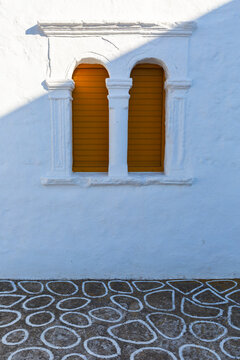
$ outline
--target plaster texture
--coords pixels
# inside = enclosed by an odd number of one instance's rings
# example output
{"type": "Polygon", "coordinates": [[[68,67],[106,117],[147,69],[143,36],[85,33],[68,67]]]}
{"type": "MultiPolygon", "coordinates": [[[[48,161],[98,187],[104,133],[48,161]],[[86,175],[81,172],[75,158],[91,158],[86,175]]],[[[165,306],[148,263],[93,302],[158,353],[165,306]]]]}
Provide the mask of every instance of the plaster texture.
{"type": "Polygon", "coordinates": [[[71,0],[54,0],[33,2],[29,0],[0,0],[0,74],[1,95],[0,122],[0,278],[28,279],[71,278],[215,278],[240,277],[239,245],[240,225],[239,221],[240,197],[240,137],[239,106],[240,92],[239,1],[215,0],[171,0],[127,1],[91,0],[87,2],[71,0]],[[70,179],[68,186],[56,180],[54,186],[43,186],[40,178],[46,178],[51,168],[51,115],[46,80],[69,80],[78,61],[98,61],[106,65],[112,78],[125,79],[129,76],[131,68],[139,60],[149,58],[149,54],[165,66],[167,80],[186,81],[187,90],[178,89],[176,95],[184,99],[184,123],[167,143],[169,147],[167,162],[168,176],[155,180],[144,177],[119,179],[92,178],[86,181],[70,179]],[[38,22],[81,23],[166,23],[174,25],[183,22],[193,22],[197,25],[191,36],[183,37],[162,36],[158,37],[118,34],[109,34],[96,37],[48,37],[39,32],[38,22]],[[178,140],[181,136],[180,147],[171,148],[178,140]]]}

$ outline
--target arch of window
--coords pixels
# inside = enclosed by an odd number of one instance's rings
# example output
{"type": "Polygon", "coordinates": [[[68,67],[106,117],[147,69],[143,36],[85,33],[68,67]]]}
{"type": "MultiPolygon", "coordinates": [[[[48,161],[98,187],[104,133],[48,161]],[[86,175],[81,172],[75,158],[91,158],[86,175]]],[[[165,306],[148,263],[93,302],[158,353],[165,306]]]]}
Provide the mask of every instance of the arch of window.
{"type": "Polygon", "coordinates": [[[165,79],[164,70],[161,66],[154,64],[145,63],[138,64],[132,69],[130,77],[133,79],[133,85],[130,91],[128,126],[128,171],[133,172],[164,172],[164,166],[165,131],[165,96],[164,83],[165,79]]]}
{"type": "Polygon", "coordinates": [[[107,95],[108,93],[105,82],[105,79],[109,77],[107,70],[102,65],[94,64],[80,64],[75,70],[73,74],[73,79],[75,84],[75,88],[72,94],[73,98],[72,107],[72,128],[73,172],[108,172],[109,145],[109,116],[107,95]]]}

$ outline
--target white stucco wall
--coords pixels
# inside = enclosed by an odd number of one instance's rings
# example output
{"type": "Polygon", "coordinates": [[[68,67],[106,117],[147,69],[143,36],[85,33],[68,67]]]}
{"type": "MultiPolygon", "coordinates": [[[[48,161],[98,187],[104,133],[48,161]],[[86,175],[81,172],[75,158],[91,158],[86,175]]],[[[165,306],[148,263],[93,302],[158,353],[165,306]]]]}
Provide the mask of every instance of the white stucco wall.
{"type": "MultiPolygon", "coordinates": [[[[215,0],[150,0],[146,2],[139,0],[90,0],[86,2],[77,0],[37,0],[1,0],[0,5],[0,83],[1,91],[0,126],[0,278],[175,278],[240,277],[239,243],[240,233],[240,92],[239,1],[215,0]],[[50,107],[46,88],[43,82],[49,75],[49,41],[47,37],[40,36],[35,26],[39,20],[61,22],[171,22],[196,21],[197,28],[189,39],[188,73],[183,75],[192,80],[192,87],[188,90],[185,123],[185,147],[187,155],[187,171],[193,178],[193,186],[175,185],[160,185],[138,186],[130,185],[86,187],[71,185],[43,186],[39,180],[50,170],[51,149],[50,107]]],[[[118,57],[123,59],[127,52],[136,50],[138,43],[127,43],[119,37],[118,57]]],[[[61,53],[62,44],[58,38],[54,43],[55,51],[61,53]]],[[[56,67],[60,73],[65,60],[61,58],[56,67]]],[[[109,56],[114,53],[109,42],[109,56]]],[[[86,48],[90,45],[86,37],[86,48]]],[[[70,50],[66,48],[66,57],[70,50]]]]}

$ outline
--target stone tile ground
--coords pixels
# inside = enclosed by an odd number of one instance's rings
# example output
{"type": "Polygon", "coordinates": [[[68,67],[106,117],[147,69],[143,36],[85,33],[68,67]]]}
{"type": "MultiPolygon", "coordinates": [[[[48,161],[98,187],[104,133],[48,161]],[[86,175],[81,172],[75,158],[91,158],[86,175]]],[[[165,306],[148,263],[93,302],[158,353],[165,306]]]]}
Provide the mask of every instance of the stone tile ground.
{"type": "Polygon", "coordinates": [[[147,360],[195,360],[240,359],[240,280],[217,280],[201,281],[197,280],[143,281],[126,281],[122,280],[100,281],[89,280],[83,281],[18,281],[0,280],[0,360],[85,360],[106,359],[147,360]]]}

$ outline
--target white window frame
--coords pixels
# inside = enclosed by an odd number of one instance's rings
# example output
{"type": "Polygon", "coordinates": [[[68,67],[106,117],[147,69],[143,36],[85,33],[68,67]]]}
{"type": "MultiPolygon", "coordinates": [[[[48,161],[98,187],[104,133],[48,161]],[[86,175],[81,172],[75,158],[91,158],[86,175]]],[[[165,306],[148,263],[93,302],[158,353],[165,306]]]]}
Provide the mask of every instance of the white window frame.
{"type": "MultiPolygon", "coordinates": [[[[189,22],[174,24],[142,24],[138,23],[128,24],[98,24],[39,22],[39,28],[49,39],[49,61],[48,76],[46,83],[48,90],[51,109],[51,168],[48,174],[40,179],[43,185],[65,185],[70,184],[86,186],[109,185],[158,185],[162,184],[191,185],[193,181],[187,160],[189,156],[184,141],[187,94],[192,82],[188,77],[188,57],[189,37],[195,27],[195,23],[189,22]],[[164,173],[128,173],[127,166],[128,113],[129,91],[132,85],[130,73],[135,64],[143,61],[157,63],[164,67],[167,79],[165,83],[166,95],[166,131],[164,173]],[[106,81],[109,94],[109,167],[108,174],[100,173],[72,173],[72,92],[74,85],[72,74],[77,65],[82,62],[93,62],[103,64],[109,72],[110,76],[106,81]],[[122,57],[122,64],[118,61],[109,59],[108,49],[104,50],[101,41],[103,37],[117,48],[113,41],[113,35],[119,39],[126,38],[130,42],[135,38],[144,44],[137,49],[122,57]],[[91,37],[101,49],[97,52],[85,51],[79,54],[78,42],[86,37],[91,37]],[[152,38],[162,39],[155,47],[151,45],[152,38]],[[67,56],[61,56],[62,48],[66,52],[67,56]],[[126,69],[118,71],[121,66],[126,69]],[[63,64],[58,60],[63,58],[63,64]],[[69,46],[69,52],[65,48],[69,46]]],[[[110,53],[113,59],[116,54],[110,53]]]]}

